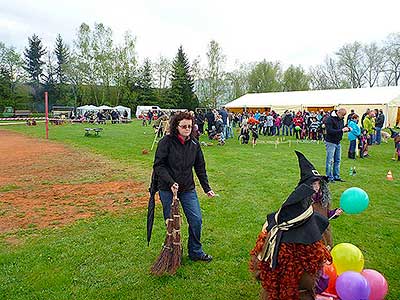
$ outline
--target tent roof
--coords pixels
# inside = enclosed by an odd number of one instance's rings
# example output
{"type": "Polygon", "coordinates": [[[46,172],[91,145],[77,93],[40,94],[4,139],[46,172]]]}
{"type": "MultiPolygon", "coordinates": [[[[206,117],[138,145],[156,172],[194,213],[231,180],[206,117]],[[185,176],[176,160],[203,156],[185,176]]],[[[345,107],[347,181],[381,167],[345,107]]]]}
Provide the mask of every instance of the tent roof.
{"type": "Polygon", "coordinates": [[[347,89],[323,90],[304,91],[284,92],[256,93],[249,93],[233,101],[226,104],[225,107],[229,108],[238,107],[266,107],[291,105],[316,106],[330,106],[350,104],[354,105],[361,104],[379,104],[400,105],[400,87],[383,87],[369,88],[347,89]]]}
{"type": "Polygon", "coordinates": [[[121,109],[132,110],[128,107],[127,107],[119,105],[120,106],[116,106],[113,108],[118,110],[121,109]]]}
{"type": "Polygon", "coordinates": [[[104,110],[104,109],[108,110],[112,110],[113,108],[109,106],[105,105],[101,105],[103,106],[99,106],[98,109],[100,109],[104,110]]]}

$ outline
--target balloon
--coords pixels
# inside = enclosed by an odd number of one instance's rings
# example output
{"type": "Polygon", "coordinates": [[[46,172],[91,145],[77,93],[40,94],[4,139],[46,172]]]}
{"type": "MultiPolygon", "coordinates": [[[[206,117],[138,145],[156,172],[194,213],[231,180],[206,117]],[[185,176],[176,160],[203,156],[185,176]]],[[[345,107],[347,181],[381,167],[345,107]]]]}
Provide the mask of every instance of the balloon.
{"type": "Polygon", "coordinates": [[[356,214],[361,212],[365,210],[368,206],[369,202],[369,198],[367,194],[364,190],[361,189],[356,187],[352,187],[344,191],[341,196],[340,201],[340,206],[346,213],[351,214],[356,214]]]}
{"type": "Polygon", "coordinates": [[[342,243],[337,245],[332,249],[331,254],[333,258],[333,262],[335,266],[337,274],[339,275],[347,271],[352,271],[361,272],[364,266],[364,258],[362,253],[359,248],[349,243],[342,243]]]}
{"type": "Polygon", "coordinates": [[[370,292],[370,288],[366,279],[359,273],[352,271],[347,271],[342,274],[337,278],[336,285],[336,289],[339,296],[341,300],[365,300],[369,298],[370,292]]]}
{"type": "Polygon", "coordinates": [[[301,130],[300,126],[295,126],[295,130],[297,131],[301,130]]]}
{"type": "Polygon", "coordinates": [[[335,287],[336,282],[337,278],[337,273],[334,265],[333,263],[331,264],[325,264],[323,268],[323,273],[329,277],[329,281],[327,289],[324,291],[331,294],[337,294],[335,287]]]}
{"type": "Polygon", "coordinates": [[[375,270],[370,269],[366,269],[361,272],[361,274],[367,281],[370,287],[371,291],[368,300],[383,300],[385,297],[388,291],[388,284],[384,276],[377,271],[375,270]]]}

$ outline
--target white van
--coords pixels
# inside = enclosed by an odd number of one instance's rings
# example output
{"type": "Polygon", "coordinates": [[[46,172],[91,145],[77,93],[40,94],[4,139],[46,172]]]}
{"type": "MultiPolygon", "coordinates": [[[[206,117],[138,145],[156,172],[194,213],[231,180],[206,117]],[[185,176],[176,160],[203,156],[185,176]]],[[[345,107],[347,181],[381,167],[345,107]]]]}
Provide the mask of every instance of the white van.
{"type": "Polygon", "coordinates": [[[157,112],[161,110],[159,106],[137,106],[136,113],[136,118],[140,118],[138,117],[143,113],[148,114],[146,113],[150,110],[151,111],[157,111],[157,112]]]}

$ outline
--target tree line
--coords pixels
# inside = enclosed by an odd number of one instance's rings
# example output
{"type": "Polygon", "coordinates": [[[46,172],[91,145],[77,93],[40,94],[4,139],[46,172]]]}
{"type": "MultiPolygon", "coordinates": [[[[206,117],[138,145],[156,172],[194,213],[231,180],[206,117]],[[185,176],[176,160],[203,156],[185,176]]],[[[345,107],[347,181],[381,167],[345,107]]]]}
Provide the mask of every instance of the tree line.
{"type": "Polygon", "coordinates": [[[213,39],[208,45],[205,64],[198,56],[191,62],[181,45],[173,59],[161,56],[152,61],[145,57],[140,64],[136,48],[136,37],[127,31],[121,44],[114,43],[112,29],[101,23],[95,23],[93,28],[82,22],[71,46],[66,44],[59,34],[52,49],[45,48],[40,37],[35,34],[28,38],[28,44],[22,54],[18,53],[14,47],[6,45],[0,41],[0,110],[9,105],[19,109],[27,108],[36,111],[43,111],[43,92],[48,91],[51,104],[78,106],[87,104],[116,106],[123,105],[134,109],[138,105],[157,105],[164,108],[177,108],[216,107],[248,93],[252,93],[365,87],[399,85],[400,75],[400,33],[392,33],[381,43],[360,44],[358,41],[344,45],[331,55],[328,55],[322,64],[310,67],[307,72],[302,66],[290,66],[284,69],[281,63],[266,60],[250,63],[237,63],[234,71],[226,72],[226,58],[220,45],[213,39]]]}

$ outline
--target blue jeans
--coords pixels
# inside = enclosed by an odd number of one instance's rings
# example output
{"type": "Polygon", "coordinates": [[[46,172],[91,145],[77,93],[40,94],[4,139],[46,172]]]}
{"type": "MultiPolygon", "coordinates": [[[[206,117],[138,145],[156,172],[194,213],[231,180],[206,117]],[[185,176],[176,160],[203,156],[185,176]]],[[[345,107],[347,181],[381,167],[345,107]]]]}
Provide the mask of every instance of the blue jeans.
{"type": "Polygon", "coordinates": [[[376,136],[375,140],[376,144],[380,144],[381,142],[381,132],[382,128],[377,127],[375,128],[376,132],[376,136]]]}
{"type": "Polygon", "coordinates": [[[282,135],[284,135],[288,136],[289,134],[289,126],[287,125],[283,125],[282,135]]]}
{"type": "MultiPolygon", "coordinates": [[[[190,191],[178,193],[178,197],[189,225],[188,253],[190,257],[197,257],[203,255],[202,245],[200,241],[201,237],[202,223],[202,216],[199,201],[195,190],[190,191]]],[[[163,211],[164,219],[168,218],[170,214],[170,210],[172,202],[173,195],[171,191],[159,191],[159,195],[163,206],[163,211]]]]}
{"type": "Polygon", "coordinates": [[[329,180],[339,179],[340,177],[340,171],[341,149],[341,145],[328,142],[325,142],[326,146],[326,176],[327,176],[329,180]]]}

